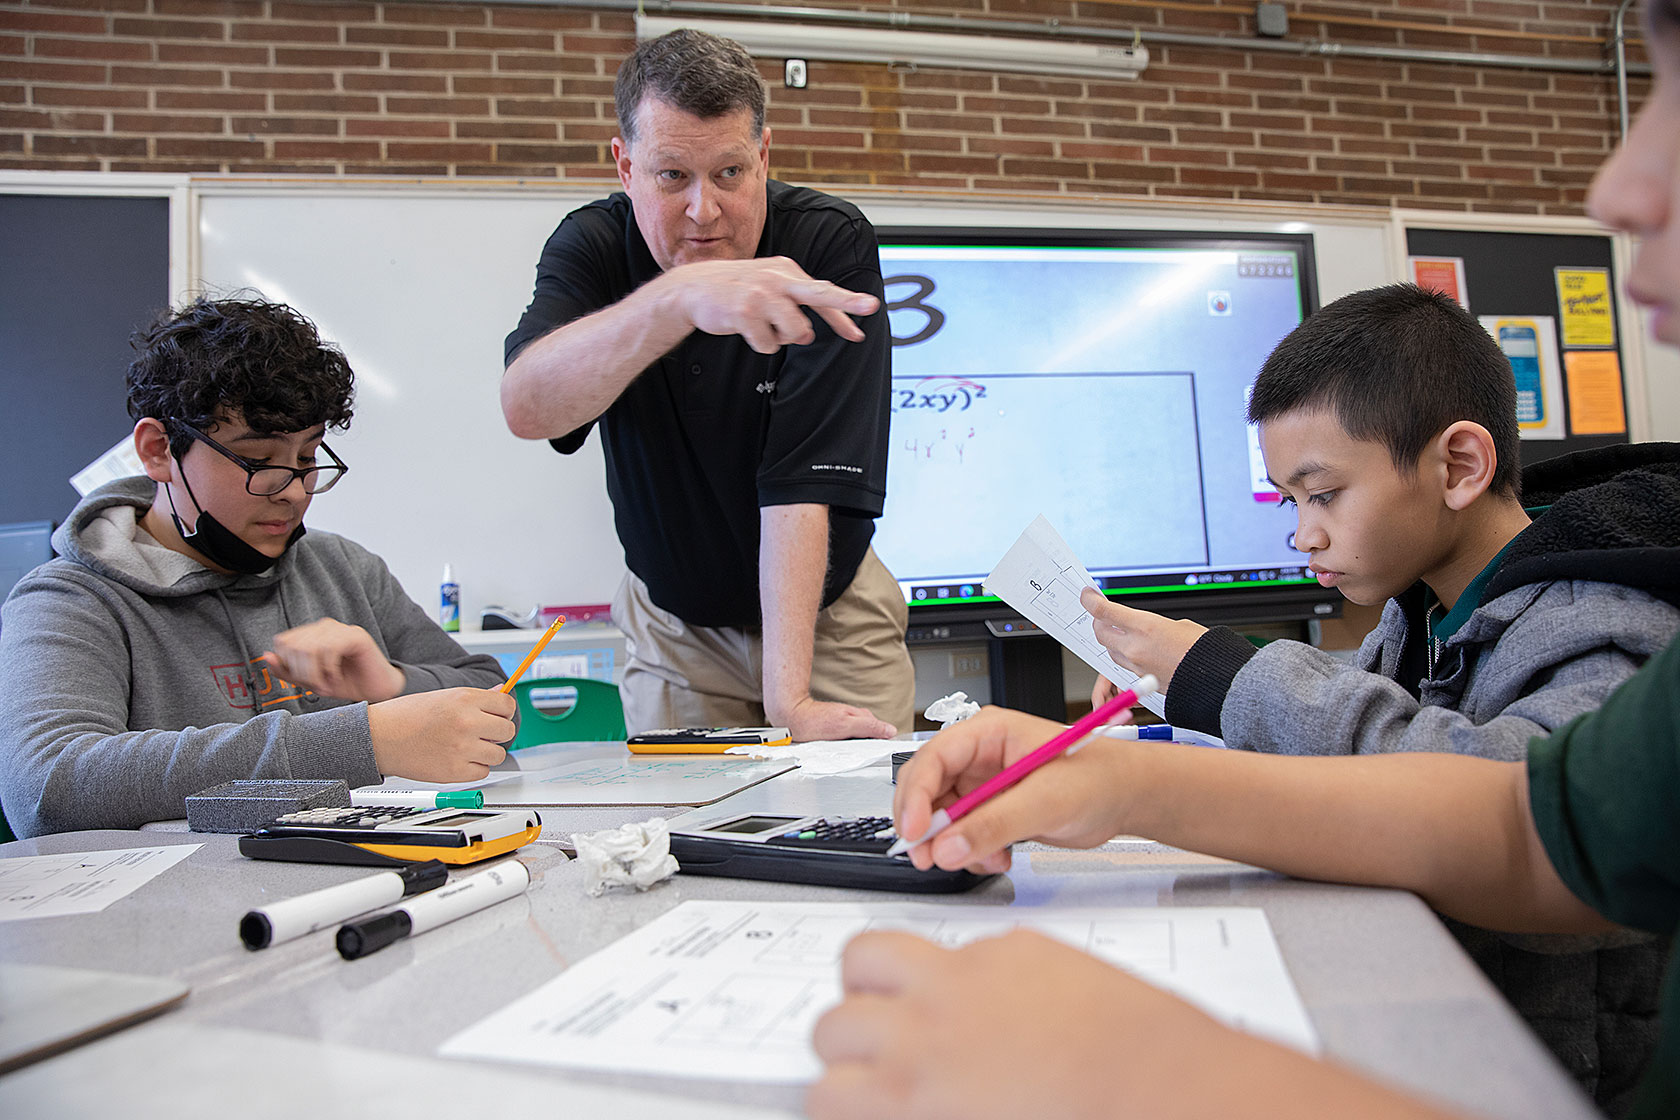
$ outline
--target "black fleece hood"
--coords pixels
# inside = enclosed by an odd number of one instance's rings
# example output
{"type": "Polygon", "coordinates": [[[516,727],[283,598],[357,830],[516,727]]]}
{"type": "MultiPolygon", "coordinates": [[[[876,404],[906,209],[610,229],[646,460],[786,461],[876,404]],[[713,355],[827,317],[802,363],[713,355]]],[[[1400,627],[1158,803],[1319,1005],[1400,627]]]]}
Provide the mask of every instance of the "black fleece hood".
{"type": "Polygon", "coordinates": [[[1628,585],[1680,607],[1680,443],[1642,443],[1599,448],[1560,456],[1529,466],[1522,473],[1522,499],[1525,506],[1550,506],[1511,543],[1507,555],[1482,596],[1484,603],[1522,585],[1559,580],[1587,580],[1628,585]]]}

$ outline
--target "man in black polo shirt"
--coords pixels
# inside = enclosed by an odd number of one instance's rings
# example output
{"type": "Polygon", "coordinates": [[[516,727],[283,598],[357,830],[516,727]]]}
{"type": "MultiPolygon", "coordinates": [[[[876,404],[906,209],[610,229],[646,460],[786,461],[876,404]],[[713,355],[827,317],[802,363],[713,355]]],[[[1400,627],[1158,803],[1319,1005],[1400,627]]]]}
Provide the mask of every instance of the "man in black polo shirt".
{"type": "Polygon", "coordinates": [[[797,740],[889,736],[912,719],[913,675],[904,642],[905,608],[899,587],[868,546],[884,501],[888,423],[889,339],[875,233],[855,207],[820,193],[768,180],[769,130],[763,126],[764,89],[750,56],[732,41],[684,29],[640,45],[620,69],[614,90],[621,134],[611,144],[624,192],[576,210],[551,236],[542,252],[533,300],[507,341],[501,404],[511,431],[522,438],[546,438],[562,453],[575,452],[600,420],[610,494],[629,571],[612,607],[630,649],[622,689],[630,733],[657,727],[769,723],[789,726],[797,740]]]}

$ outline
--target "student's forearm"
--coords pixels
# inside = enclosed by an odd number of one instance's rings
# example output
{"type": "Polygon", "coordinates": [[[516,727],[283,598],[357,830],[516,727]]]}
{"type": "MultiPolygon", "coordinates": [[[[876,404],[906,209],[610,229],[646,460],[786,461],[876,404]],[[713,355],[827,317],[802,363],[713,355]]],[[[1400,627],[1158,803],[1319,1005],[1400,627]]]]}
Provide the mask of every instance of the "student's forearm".
{"type": "Polygon", "coordinates": [[[777,723],[786,723],[792,708],[809,697],[816,615],[820,609],[828,562],[829,510],[824,504],[766,506],[761,509],[760,586],[763,637],[763,666],[764,702],[768,718],[777,723]]]}
{"type": "Polygon", "coordinates": [[[501,384],[501,404],[510,432],[524,439],[551,439],[563,436],[600,416],[644,369],[669,351],[693,330],[688,317],[678,309],[676,288],[667,274],[647,283],[620,302],[557,329],[531,342],[507,366],[501,384]]]}
{"type": "Polygon", "coordinates": [[[1449,755],[1420,753],[1366,758],[1286,758],[1159,744],[1127,744],[1116,752],[1116,789],[1138,791],[1126,805],[1124,828],[1167,843],[1312,879],[1397,887],[1416,892],[1438,910],[1476,925],[1533,932],[1598,930],[1610,927],[1563,887],[1539,843],[1528,808],[1525,765],[1449,755]]]}

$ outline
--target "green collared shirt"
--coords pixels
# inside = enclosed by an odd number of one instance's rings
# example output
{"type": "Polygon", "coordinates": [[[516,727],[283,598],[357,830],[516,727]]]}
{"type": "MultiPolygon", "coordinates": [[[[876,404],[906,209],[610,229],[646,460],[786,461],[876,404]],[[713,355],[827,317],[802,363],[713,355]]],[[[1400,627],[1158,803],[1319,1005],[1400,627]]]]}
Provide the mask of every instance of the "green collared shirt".
{"type": "MultiPolygon", "coordinates": [[[[1426,615],[1430,638],[1430,663],[1432,669],[1438,649],[1457,632],[1481,603],[1484,590],[1519,537],[1513,537],[1466,587],[1451,611],[1441,611],[1441,605],[1432,592],[1426,615]]],[[[1551,506],[1526,507],[1525,511],[1532,519],[1546,512],[1551,506]]]]}
{"type": "Polygon", "coordinates": [[[1440,602],[1432,595],[1427,615],[1433,643],[1444,643],[1452,637],[1481,603],[1483,592],[1498,570],[1514,542],[1514,537],[1469,583],[1459,597],[1450,611],[1443,612],[1440,602]]]}

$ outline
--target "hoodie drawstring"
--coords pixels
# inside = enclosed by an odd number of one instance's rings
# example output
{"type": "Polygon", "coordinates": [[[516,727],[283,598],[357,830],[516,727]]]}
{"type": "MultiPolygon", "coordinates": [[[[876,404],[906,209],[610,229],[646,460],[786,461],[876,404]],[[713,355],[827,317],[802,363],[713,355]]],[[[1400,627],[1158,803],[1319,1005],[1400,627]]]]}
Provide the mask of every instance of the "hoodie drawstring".
{"type": "Polygon", "coordinates": [[[252,661],[248,646],[239,627],[236,623],[232,610],[221,588],[215,588],[214,592],[216,599],[222,606],[228,620],[229,627],[239,648],[242,661],[241,677],[249,694],[252,698],[254,711],[257,692],[256,683],[251,671],[252,661]]]}

